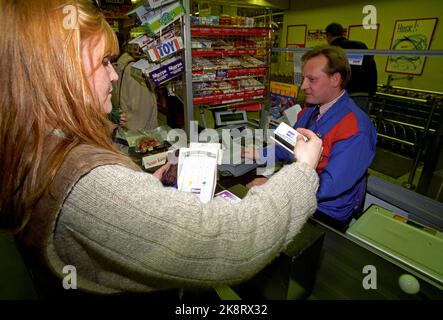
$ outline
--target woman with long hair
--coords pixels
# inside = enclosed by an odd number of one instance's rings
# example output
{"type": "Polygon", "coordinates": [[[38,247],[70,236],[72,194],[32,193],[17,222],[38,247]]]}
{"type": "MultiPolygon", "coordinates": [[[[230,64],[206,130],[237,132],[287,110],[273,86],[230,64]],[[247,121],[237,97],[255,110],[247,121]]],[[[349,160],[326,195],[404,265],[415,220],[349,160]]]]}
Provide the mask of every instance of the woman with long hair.
{"type": "Polygon", "coordinates": [[[98,293],[147,292],[186,286],[210,287],[220,284],[238,283],[255,274],[283,250],[316,208],[315,192],[318,186],[318,178],[314,170],[320,155],[321,141],[310,131],[302,130],[308,141],[299,140],[294,150],[297,161],[285,167],[264,185],[250,190],[247,196],[238,204],[219,201],[203,204],[194,195],[163,187],[158,179],[167,167],[163,167],[153,175],[142,172],[132,161],[113,146],[111,138],[112,125],[105,114],[111,111],[112,82],[118,79],[110,60],[118,51],[117,38],[101,13],[91,2],[84,0],[0,0],[0,57],[0,162],[3,172],[0,176],[0,228],[16,235],[29,251],[35,253],[54,275],[63,278],[65,265],[76,267],[78,288],[98,293]]]}

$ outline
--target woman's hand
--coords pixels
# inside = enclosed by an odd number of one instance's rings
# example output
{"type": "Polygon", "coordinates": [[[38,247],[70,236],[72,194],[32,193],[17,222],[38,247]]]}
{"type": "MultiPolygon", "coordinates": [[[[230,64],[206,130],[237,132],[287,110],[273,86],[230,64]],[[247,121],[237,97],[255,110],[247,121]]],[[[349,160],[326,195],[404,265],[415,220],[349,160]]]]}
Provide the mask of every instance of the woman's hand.
{"type": "Polygon", "coordinates": [[[264,177],[258,177],[246,184],[246,186],[249,190],[250,189],[255,186],[258,186],[263,184],[267,182],[268,180],[268,178],[264,177]]]}
{"type": "Polygon", "coordinates": [[[157,179],[161,180],[162,177],[164,173],[168,170],[171,165],[172,164],[168,162],[162,166],[153,173],[153,174],[157,179]]]}
{"type": "Polygon", "coordinates": [[[297,138],[297,142],[294,149],[294,155],[296,160],[307,163],[310,166],[315,169],[317,166],[320,159],[321,154],[322,150],[322,141],[315,133],[310,130],[302,128],[298,128],[297,130],[302,136],[299,135],[297,138]],[[307,141],[304,140],[303,136],[307,137],[307,141]]]}

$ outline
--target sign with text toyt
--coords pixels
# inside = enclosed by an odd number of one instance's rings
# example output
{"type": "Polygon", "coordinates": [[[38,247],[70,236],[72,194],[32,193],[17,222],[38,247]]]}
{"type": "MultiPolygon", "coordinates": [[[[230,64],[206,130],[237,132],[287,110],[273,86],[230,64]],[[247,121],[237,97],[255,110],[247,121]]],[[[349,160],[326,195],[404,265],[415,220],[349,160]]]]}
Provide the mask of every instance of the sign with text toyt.
{"type": "MultiPolygon", "coordinates": [[[[430,47],[432,39],[438,20],[438,18],[425,18],[421,19],[397,20],[395,24],[390,49],[395,50],[428,50],[430,47]]],[[[400,73],[416,75],[420,75],[422,74],[426,58],[423,56],[388,56],[386,67],[386,72],[400,73]]]]}

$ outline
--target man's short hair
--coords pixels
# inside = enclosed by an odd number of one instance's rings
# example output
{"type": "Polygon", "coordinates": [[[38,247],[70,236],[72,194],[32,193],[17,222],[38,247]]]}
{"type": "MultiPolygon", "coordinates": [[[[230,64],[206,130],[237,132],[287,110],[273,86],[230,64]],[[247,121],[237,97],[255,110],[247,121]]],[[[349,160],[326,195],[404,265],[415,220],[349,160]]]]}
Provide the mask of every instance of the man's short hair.
{"type": "Polygon", "coordinates": [[[343,49],[337,46],[323,45],[322,46],[318,46],[307,52],[302,56],[303,65],[312,58],[319,56],[324,56],[328,61],[323,71],[328,75],[332,75],[337,72],[340,74],[342,79],[341,88],[344,89],[349,81],[351,77],[351,70],[346,53],[343,49]]]}
{"type": "Polygon", "coordinates": [[[335,22],[330,24],[326,27],[326,34],[329,34],[334,37],[339,37],[344,35],[344,30],[341,24],[335,22]]]}

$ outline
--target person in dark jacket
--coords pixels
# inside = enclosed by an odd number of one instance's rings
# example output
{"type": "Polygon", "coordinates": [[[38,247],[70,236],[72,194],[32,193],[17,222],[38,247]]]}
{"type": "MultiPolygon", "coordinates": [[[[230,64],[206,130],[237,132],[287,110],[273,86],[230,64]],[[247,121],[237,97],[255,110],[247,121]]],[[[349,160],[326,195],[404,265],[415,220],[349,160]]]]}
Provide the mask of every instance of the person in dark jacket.
{"type": "MultiPolygon", "coordinates": [[[[375,61],[373,55],[365,55],[363,59],[362,65],[351,65],[351,78],[346,88],[347,91],[351,97],[360,108],[367,113],[369,113],[369,101],[372,96],[375,95],[377,87],[377,70],[375,61]]],[[[349,40],[344,37],[344,30],[341,24],[335,23],[331,23],[326,28],[326,36],[327,42],[331,45],[339,46],[344,49],[368,49],[365,43],[361,42],[362,41],[349,40]]]]}

